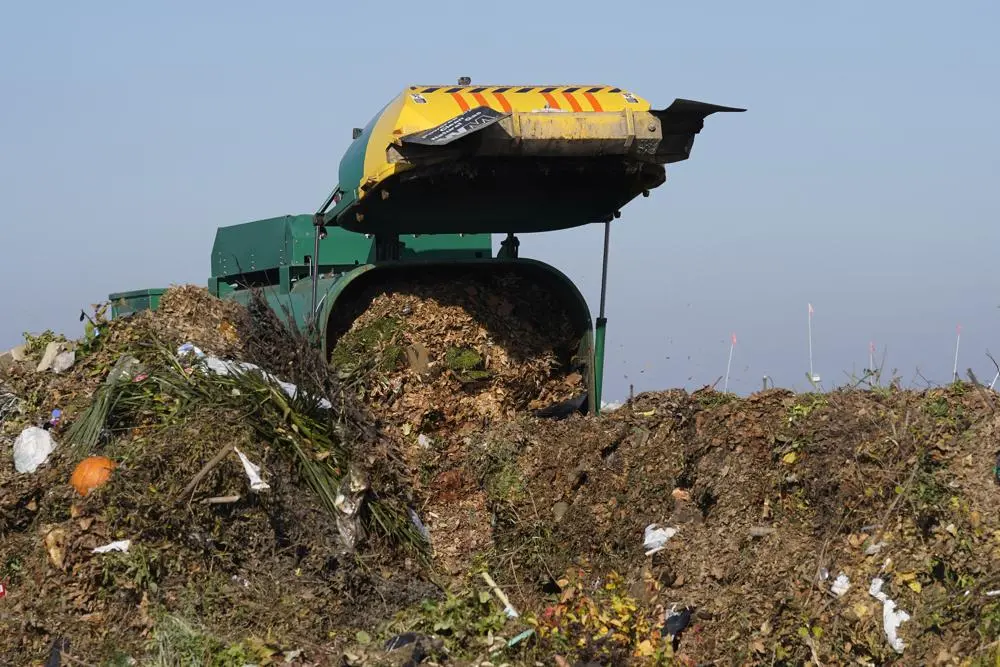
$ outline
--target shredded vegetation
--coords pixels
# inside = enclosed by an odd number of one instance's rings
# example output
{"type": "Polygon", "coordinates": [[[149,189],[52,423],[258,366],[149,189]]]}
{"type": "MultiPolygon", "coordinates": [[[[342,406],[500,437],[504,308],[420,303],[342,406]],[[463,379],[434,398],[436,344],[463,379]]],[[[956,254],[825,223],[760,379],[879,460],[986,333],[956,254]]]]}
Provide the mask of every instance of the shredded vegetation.
{"type": "Polygon", "coordinates": [[[706,390],[641,394],[608,415],[547,420],[532,416],[532,402],[573,396],[581,387],[575,368],[535,338],[516,348],[521,330],[474,313],[504,313],[503,301],[481,284],[443,303],[410,292],[373,300],[328,360],[315,349],[316,331],[288,329],[258,293],[244,309],[187,286],[166,292],[163,311],[110,322],[96,311],[71,369],[60,374],[34,372],[51,332],[27,346],[34,357],[0,369],[0,438],[9,443],[27,426],[44,426],[57,446],[35,473],[16,473],[10,454],[0,457],[0,634],[0,663],[119,665],[474,665],[917,664],[992,665],[1000,658],[1000,415],[996,393],[974,380],[917,392],[875,382],[823,393],[765,390],[748,397],[706,390]],[[116,463],[108,480],[83,497],[68,483],[77,463],[96,454],[116,463]],[[908,615],[894,631],[903,644],[893,647],[885,625],[887,601],[908,615]],[[127,540],[123,551],[94,551],[127,540]]]}

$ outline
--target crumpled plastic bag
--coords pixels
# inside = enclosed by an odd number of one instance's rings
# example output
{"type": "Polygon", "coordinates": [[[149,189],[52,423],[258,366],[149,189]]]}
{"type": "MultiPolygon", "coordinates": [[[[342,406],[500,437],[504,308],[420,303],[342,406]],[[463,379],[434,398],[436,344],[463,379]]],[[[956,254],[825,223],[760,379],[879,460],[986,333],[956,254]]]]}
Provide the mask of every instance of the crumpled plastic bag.
{"type": "Polygon", "coordinates": [[[234,447],[234,450],[240,459],[248,478],[251,490],[260,491],[270,489],[270,486],[260,478],[261,467],[251,462],[239,449],[234,447]]]}
{"type": "MultiPolygon", "coordinates": [[[[295,384],[281,380],[266,372],[259,366],[253,363],[221,359],[215,356],[207,355],[199,348],[191,343],[186,343],[178,347],[177,356],[181,358],[192,355],[214,373],[223,376],[228,376],[234,373],[258,372],[262,377],[277,383],[288,397],[294,399],[298,393],[298,388],[295,384]]],[[[332,404],[326,399],[322,397],[319,401],[319,406],[324,409],[332,409],[332,404]]]]}
{"type": "Polygon", "coordinates": [[[903,639],[898,636],[898,629],[902,623],[910,620],[910,615],[905,611],[897,609],[897,604],[882,591],[883,582],[881,578],[876,577],[872,581],[869,591],[869,595],[883,602],[883,628],[887,639],[892,648],[898,653],[902,653],[905,647],[903,639]]]}
{"type": "Polygon", "coordinates": [[[16,471],[20,473],[33,473],[40,466],[46,462],[50,454],[54,451],[56,444],[47,430],[35,426],[31,426],[24,429],[15,441],[13,449],[14,462],[16,471]]]}
{"type": "Polygon", "coordinates": [[[655,523],[647,526],[644,532],[644,546],[646,550],[645,555],[651,555],[661,550],[665,547],[667,541],[671,538],[678,532],[676,528],[668,527],[664,528],[655,523]]]}
{"type": "Polygon", "coordinates": [[[68,350],[58,354],[51,364],[50,370],[54,373],[62,373],[72,368],[75,363],[76,359],[74,350],[68,350]]]}

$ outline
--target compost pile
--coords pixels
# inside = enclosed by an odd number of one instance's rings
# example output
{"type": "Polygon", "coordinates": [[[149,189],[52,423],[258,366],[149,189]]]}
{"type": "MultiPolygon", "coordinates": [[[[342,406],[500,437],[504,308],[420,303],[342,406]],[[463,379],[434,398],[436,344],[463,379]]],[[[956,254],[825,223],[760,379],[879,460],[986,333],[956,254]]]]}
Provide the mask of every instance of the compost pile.
{"type": "Polygon", "coordinates": [[[919,392],[882,387],[800,395],[774,389],[742,399],[712,391],[647,394],[600,420],[574,419],[556,424],[519,419],[480,437],[469,456],[495,517],[493,562],[512,562],[516,566],[499,571],[496,580],[527,607],[540,609],[538,631],[553,638],[568,626],[585,639],[568,651],[584,659],[629,661],[639,655],[653,656],[667,634],[665,616],[691,611],[673,656],[684,664],[704,664],[712,660],[743,664],[956,664],[972,659],[994,664],[1000,645],[1000,404],[995,393],[979,385],[962,383],[919,392]],[[596,611],[592,597],[606,581],[613,586],[611,613],[596,611]]]}
{"type": "Polygon", "coordinates": [[[346,320],[353,323],[333,348],[332,363],[345,374],[357,377],[364,395],[379,417],[394,425],[410,424],[413,429],[426,434],[445,432],[464,435],[488,422],[510,418],[525,410],[535,410],[579,396],[584,390],[581,364],[574,363],[579,344],[564,306],[545,290],[517,275],[469,275],[445,282],[433,278],[378,286],[379,295],[358,298],[362,307],[347,311],[346,320]]]}
{"type": "Polygon", "coordinates": [[[417,574],[426,552],[419,530],[410,517],[392,443],[383,439],[334,382],[316,382],[326,364],[304,343],[271,319],[211,298],[204,289],[185,287],[166,292],[160,311],[109,322],[96,313],[82,341],[68,341],[50,332],[34,338],[0,372],[3,400],[0,472],[0,664],[40,664],[51,652],[92,664],[127,664],[129,656],[145,664],[278,664],[309,649],[313,665],[337,644],[341,628],[374,623],[381,615],[429,596],[431,585],[417,574]],[[73,366],[39,371],[37,365],[49,348],[71,355],[73,366]],[[275,378],[266,353],[280,343],[288,376],[275,378]],[[35,460],[29,469],[14,468],[19,452],[35,460]],[[227,355],[243,352],[238,362],[227,355]]]}
{"type": "Polygon", "coordinates": [[[340,316],[344,332],[333,348],[331,364],[392,437],[396,438],[412,472],[414,493],[423,499],[423,511],[437,562],[446,573],[455,574],[470,566],[472,557],[491,543],[490,518],[485,506],[485,496],[464,467],[467,436],[492,424],[586,397],[582,365],[575,360],[580,344],[564,305],[540,287],[518,275],[472,274],[441,281],[437,275],[393,284],[380,283],[371,293],[363,294],[340,316]],[[448,536],[444,542],[434,536],[448,536]]]}
{"type": "Polygon", "coordinates": [[[539,418],[532,406],[576,395],[564,350],[517,332],[504,336],[493,292],[469,293],[467,283],[448,296],[399,291],[365,305],[356,333],[372,354],[338,357],[332,368],[295,333],[286,331],[259,299],[243,310],[189,287],[167,291],[161,310],[107,323],[98,313],[79,342],[46,332],[0,364],[0,664],[90,665],[379,665],[898,664],[993,664],[1000,656],[1000,397],[973,381],[913,392],[885,384],[803,395],[774,389],[743,398],[710,390],[644,394],[602,417],[539,418]],[[12,443],[32,425],[55,445],[32,472],[15,470],[12,443]],[[74,473],[90,457],[106,457],[110,466],[93,465],[89,490],[74,473]],[[447,363],[453,347],[482,356],[471,367],[447,363]],[[382,364],[396,346],[399,363],[382,364]],[[490,375],[460,378],[471,369],[490,375]]]}

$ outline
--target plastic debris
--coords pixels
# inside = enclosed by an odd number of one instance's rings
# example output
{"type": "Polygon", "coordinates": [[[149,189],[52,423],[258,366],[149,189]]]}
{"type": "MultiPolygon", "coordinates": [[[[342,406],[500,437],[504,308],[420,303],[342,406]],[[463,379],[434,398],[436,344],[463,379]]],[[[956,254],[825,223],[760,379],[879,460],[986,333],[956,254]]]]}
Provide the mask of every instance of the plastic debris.
{"type": "Polygon", "coordinates": [[[15,468],[18,473],[34,473],[38,467],[46,462],[49,456],[54,450],[56,445],[49,432],[43,428],[32,426],[24,429],[14,443],[13,452],[15,468]]]}
{"type": "Polygon", "coordinates": [[[646,550],[645,555],[650,555],[659,551],[665,547],[667,541],[671,538],[678,532],[676,528],[668,527],[664,528],[655,523],[647,526],[644,533],[644,546],[646,550]]]}
{"type": "Polygon", "coordinates": [[[103,546],[97,547],[92,550],[93,553],[108,553],[113,551],[124,552],[128,552],[132,540],[118,540],[120,541],[115,541],[103,546]]]}
{"type": "Polygon", "coordinates": [[[41,360],[36,368],[36,372],[43,372],[52,369],[54,363],[59,355],[68,350],[67,344],[63,342],[54,341],[47,344],[41,360]]]}
{"type": "Polygon", "coordinates": [[[511,638],[507,643],[507,647],[512,647],[534,635],[535,632],[534,629],[528,629],[511,638]]]}
{"type": "Polygon", "coordinates": [[[889,643],[897,653],[902,653],[905,645],[901,637],[897,633],[898,629],[902,623],[910,620],[910,615],[902,610],[897,610],[896,603],[892,600],[881,590],[884,583],[881,578],[876,577],[872,581],[869,591],[871,596],[883,602],[883,621],[884,631],[889,643]]]}
{"type": "Polygon", "coordinates": [[[62,415],[62,411],[59,409],[54,409],[51,413],[49,419],[43,427],[47,430],[59,424],[61,420],[62,415]]]}
{"type": "Polygon", "coordinates": [[[338,512],[336,519],[338,530],[343,543],[348,550],[352,552],[361,537],[363,530],[360,521],[360,511],[365,493],[368,489],[368,479],[366,473],[352,463],[347,473],[342,479],[338,493],[334,501],[334,505],[338,512]]]}
{"type": "Polygon", "coordinates": [[[519,614],[510,602],[506,595],[498,586],[492,578],[487,572],[481,572],[481,576],[494,593],[501,603],[505,605],[504,610],[506,614],[509,618],[517,618],[519,614]]]}
{"type": "Polygon", "coordinates": [[[864,553],[869,556],[878,554],[885,545],[885,541],[879,541],[881,542],[871,544],[865,548],[864,553]]]}
{"type": "Polygon", "coordinates": [[[415,511],[411,508],[407,508],[410,520],[421,534],[425,540],[430,541],[430,535],[428,530],[415,511]]]}
{"type": "Polygon", "coordinates": [[[189,342],[179,346],[177,350],[177,357],[183,357],[192,354],[197,358],[205,358],[205,353],[193,344],[189,342]]]}
{"type": "Polygon", "coordinates": [[[668,636],[677,637],[688,627],[695,607],[686,606],[679,612],[673,607],[667,614],[664,628],[668,636]]]}
{"type": "Polygon", "coordinates": [[[842,597],[850,587],[850,580],[842,571],[835,580],[830,589],[837,597],[842,597]]]}
{"type": "Polygon", "coordinates": [[[261,468],[257,465],[253,463],[238,449],[234,447],[234,450],[239,457],[243,465],[250,482],[250,488],[255,491],[267,490],[271,487],[261,479],[260,474],[261,468]]]}
{"type": "Polygon", "coordinates": [[[4,583],[0,582],[0,599],[3,599],[6,595],[7,591],[6,587],[4,583]]]}
{"type": "Polygon", "coordinates": [[[76,359],[74,350],[68,350],[58,354],[52,362],[50,370],[54,373],[62,373],[72,368],[75,363],[76,359]]]}
{"type": "MultiPolygon", "coordinates": [[[[264,371],[260,366],[247,362],[228,360],[205,354],[202,350],[190,343],[186,343],[178,347],[177,356],[182,357],[192,355],[202,362],[206,367],[217,375],[228,376],[234,373],[243,373],[254,372],[258,373],[263,377],[278,384],[289,398],[295,399],[299,391],[295,384],[283,381],[264,371]]],[[[332,404],[326,399],[321,399],[318,404],[325,409],[332,409],[332,404]]]]}

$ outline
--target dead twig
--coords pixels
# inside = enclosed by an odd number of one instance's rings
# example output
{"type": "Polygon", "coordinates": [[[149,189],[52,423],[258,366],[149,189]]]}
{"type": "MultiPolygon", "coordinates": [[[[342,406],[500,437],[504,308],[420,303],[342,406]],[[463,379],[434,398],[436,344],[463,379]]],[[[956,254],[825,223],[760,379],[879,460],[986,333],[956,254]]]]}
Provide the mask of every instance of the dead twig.
{"type": "Polygon", "coordinates": [[[241,498],[240,494],[231,496],[211,497],[207,498],[202,501],[205,504],[215,505],[218,504],[229,504],[238,502],[241,498]]]}
{"type": "Polygon", "coordinates": [[[79,665],[82,667],[95,667],[97,666],[83,661],[79,659],[64,651],[60,651],[58,658],[65,659],[74,664],[79,665]]]}
{"type": "Polygon", "coordinates": [[[235,443],[228,443],[219,450],[214,457],[205,464],[186,486],[180,495],[180,499],[189,498],[197,486],[209,472],[217,466],[235,447],[235,443]]]}
{"type": "Polygon", "coordinates": [[[916,460],[908,478],[904,485],[901,493],[899,493],[887,509],[879,523],[879,528],[876,534],[872,537],[871,542],[872,546],[878,544],[886,529],[886,526],[893,512],[901,499],[906,495],[916,476],[920,468],[920,453],[918,452],[916,456],[916,460]]]}
{"type": "Polygon", "coordinates": [[[997,361],[987,349],[986,355],[993,363],[997,371],[997,373],[993,381],[988,387],[992,390],[995,384],[1000,377],[1000,365],[997,361]]]}

